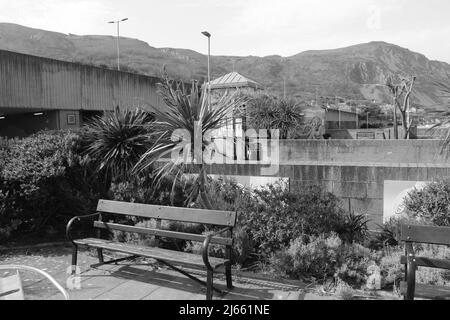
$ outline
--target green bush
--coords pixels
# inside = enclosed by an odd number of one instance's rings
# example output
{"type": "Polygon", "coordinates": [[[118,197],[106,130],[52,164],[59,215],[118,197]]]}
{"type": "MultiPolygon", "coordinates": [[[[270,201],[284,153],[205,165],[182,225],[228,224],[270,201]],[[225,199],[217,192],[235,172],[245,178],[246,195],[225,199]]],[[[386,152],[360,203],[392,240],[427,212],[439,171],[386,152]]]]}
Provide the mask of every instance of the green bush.
{"type": "Polygon", "coordinates": [[[339,262],[339,252],[342,246],[342,240],[335,234],[328,237],[321,235],[317,237],[301,237],[294,239],[288,247],[279,251],[272,256],[271,263],[275,270],[294,278],[308,277],[308,276],[324,280],[334,275],[339,262]]]}
{"type": "Polygon", "coordinates": [[[101,184],[82,163],[84,159],[77,154],[79,139],[77,134],[69,132],[42,132],[10,144],[7,150],[3,149],[2,157],[3,161],[0,170],[0,240],[10,237],[14,231],[26,232],[40,230],[48,225],[59,226],[65,224],[70,216],[87,213],[95,208],[95,204],[101,192],[101,184]]]}
{"type": "Polygon", "coordinates": [[[246,207],[242,209],[240,220],[243,226],[247,228],[249,234],[258,246],[258,251],[264,255],[270,256],[270,254],[284,247],[289,246],[292,239],[296,239],[304,235],[315,235],[328,234],[340,229],[344,221],[344,211],[340,208],[338,198],[330,193],[325,192],[319,187],[309,187],[296,190],[291,190],[278,183],[253,191],[252,200],[246,203],[246,207]]]}
{"type": "Polygon", "coordinates": [[[369,233],[368,228],[369,219],[365,215],[361,214],[357,214],[353,212],[345,213],[341,223],[335,231],[339,234],[342,239],[348,243],[353,243],[355,242],[360,243],[364,243],[368,238],[369,233]]]}
{"type": "Polygon", "coordinates": [[[406,212],[410,217],[426,222],[430,222],[438,226],[450,226],[450,179],[431,182],[421,190],[416,189],[409,193],[404,202],[405,206],[406,212]]]}
{"type": "Polygon", "coordinates": [[[359,288],[365,285],[368,277],[368,268],[373,265],[378,265],[383,254],[380,252],[373,251],[358,244],[344,244],[341,248],[339,260],[340,262],[335,274],[335,279],[338,279],[354,287],[358,287],[359,288]]]}
{"type": "Polygon", "coordinates": [[[369,266],[377,263],[380,258],[377,253],[372,251],[357,244],[348,244],[344,242],[335,233],[328,236],[323,235],[307,237],[300,237],[291,242],[290,246],[277,252],[271,259],[271,263],[276,272],[280,272],[294,278],[313,277],[322,281],[332,277],[336,280],[342,281],[351,285],[359,287],[364,284],[367,278],[367,270],[369,266]]]}
{"type": "Polygon", "coordinates": [[[137,178],[130,182],[119,182],[121,183],[113,182],[111,185],[109,192],[109,198],[113,200],[136,203],[170,206],[182,207],[186,199],[185,188],[181,185],[177,183],[173,189],[173,181],[167,178],[163,179],[157,186],[151,178],[150,176],[145,178],[137,178]]]}

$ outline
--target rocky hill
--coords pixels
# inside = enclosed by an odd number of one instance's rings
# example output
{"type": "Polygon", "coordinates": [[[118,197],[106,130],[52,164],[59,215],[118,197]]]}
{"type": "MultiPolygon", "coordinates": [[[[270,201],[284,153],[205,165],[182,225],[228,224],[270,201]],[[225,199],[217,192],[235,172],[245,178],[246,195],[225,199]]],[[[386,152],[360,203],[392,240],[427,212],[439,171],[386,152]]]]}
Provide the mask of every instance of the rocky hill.
{"type": "MultiPolygon", "coordinates": [[[[313,99],[317,96],[326,97],[341,97],[347,99],[374,99],[379,102],[388,102],[385,88],[380,85],[389,73],[415,74],[418,79],[413,102],[418,106],[433,109],[441,109],[445,102],[434,82],[449,80],[450,65],[444,62],[431,61],[423,55],[395,45],[382,42],[372,42],[339,49],[303,52],[290,57],[272,56],[262,57],[212,56],[212,77],[217,77],[234,70],[261,83],[269,90],[280,93],[286,88],[287,94],[307,99],[313,99]]],[[[45,31],[7,23],[0,23],[0,49],[13,51],[68,61],[85,63],[112,68],[116,67],[116,37],[89,35],[83,36],[45,31]]],[[[157,48],[137,39],[121,38],[121,68],[125,70],[159,76],[164,64],[172,76],[185,80],[195,79],[203,81],[207,76],[206,56],[194,51],[185,49],[157,48]]]]}

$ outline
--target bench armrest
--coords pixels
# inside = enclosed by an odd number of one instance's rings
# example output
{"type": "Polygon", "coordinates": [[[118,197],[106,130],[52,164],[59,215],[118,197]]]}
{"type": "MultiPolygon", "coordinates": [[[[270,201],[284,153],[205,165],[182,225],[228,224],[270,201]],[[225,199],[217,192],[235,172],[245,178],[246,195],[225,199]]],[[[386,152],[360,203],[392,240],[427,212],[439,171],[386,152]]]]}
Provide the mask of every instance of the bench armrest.
{"type": "Polygon", "coordinates": [[[70,233],[72,226],[75,223],[73,222],[84,220],[82,219],[87,219],[96,217],[100,216],[101,213],[94,213],[96,214],[92,214],[83,216],[76,216],[71,219],[68,223],[66,227],[66,236],[68,240],[74,244],[73,238],[71,237],[70,233]]]}
{"type": "Polygon", "coordinates": [[[228,231],[231,231],[232,229],[231,227],[227,227],[223,229],[212,234],[207,235],[206,238],[203,243],[202,250],[202,255],[203,261],[207,269],[212,271],[213,269],[209,262],[209,255],[208,257],[209,247],[210,243],[213,237],[220,235],[228,231]]]}

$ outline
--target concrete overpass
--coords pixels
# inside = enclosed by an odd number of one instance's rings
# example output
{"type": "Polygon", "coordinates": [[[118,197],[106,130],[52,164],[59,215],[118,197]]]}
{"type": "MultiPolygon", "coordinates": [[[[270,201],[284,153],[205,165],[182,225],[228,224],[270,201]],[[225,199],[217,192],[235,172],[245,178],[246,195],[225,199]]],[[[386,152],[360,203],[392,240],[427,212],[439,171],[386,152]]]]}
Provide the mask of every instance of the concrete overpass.
{"type": "Polygon", "coordinates": [[[4,50],[0,50],[0,136],[15,137],[23,137],[43,129],[59,129],[78,128],[90,118],[106,110],[111,110],[118,105],[124,108],[144,107],[151,104],[156,107],[165,106],[156,91],[156,83],[161,82],[159,78],[68,62],[28,55],[4,50]]]}

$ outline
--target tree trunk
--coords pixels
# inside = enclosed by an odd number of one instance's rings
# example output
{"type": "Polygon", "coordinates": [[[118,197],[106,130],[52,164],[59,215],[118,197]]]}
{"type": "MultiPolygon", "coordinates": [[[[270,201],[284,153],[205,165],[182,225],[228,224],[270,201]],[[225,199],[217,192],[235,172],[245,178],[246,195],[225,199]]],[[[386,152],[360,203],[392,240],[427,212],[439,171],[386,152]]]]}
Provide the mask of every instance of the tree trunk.
{"type": "Polygon", "coordinates": [[[394,139],[397,140],[398,138],[398,127],[397,110],[397,103],[395,97],[394,100],[393,104],[394,110],[394,115],[393,113],[394,119],[394,139]]]}
{"type": "Polygon", "coordinates": [[[205,169],[204,164],[200,164],[199,175],[199,179],[200,191],[199,189],[200,197],[201,199],[206,210],[207,209],[212,210],[213,208],[212,204],[208,196],[206,188],[207,186],[206,178],[207,178],[205,169]]]}
{"type": "Polygon", "coordinates": [[[409,123],[407,118],[408,118],[406,113],[402,112],[402,121],[403,135],[403,139],[407,140],[409,137],[409,123]]]}

